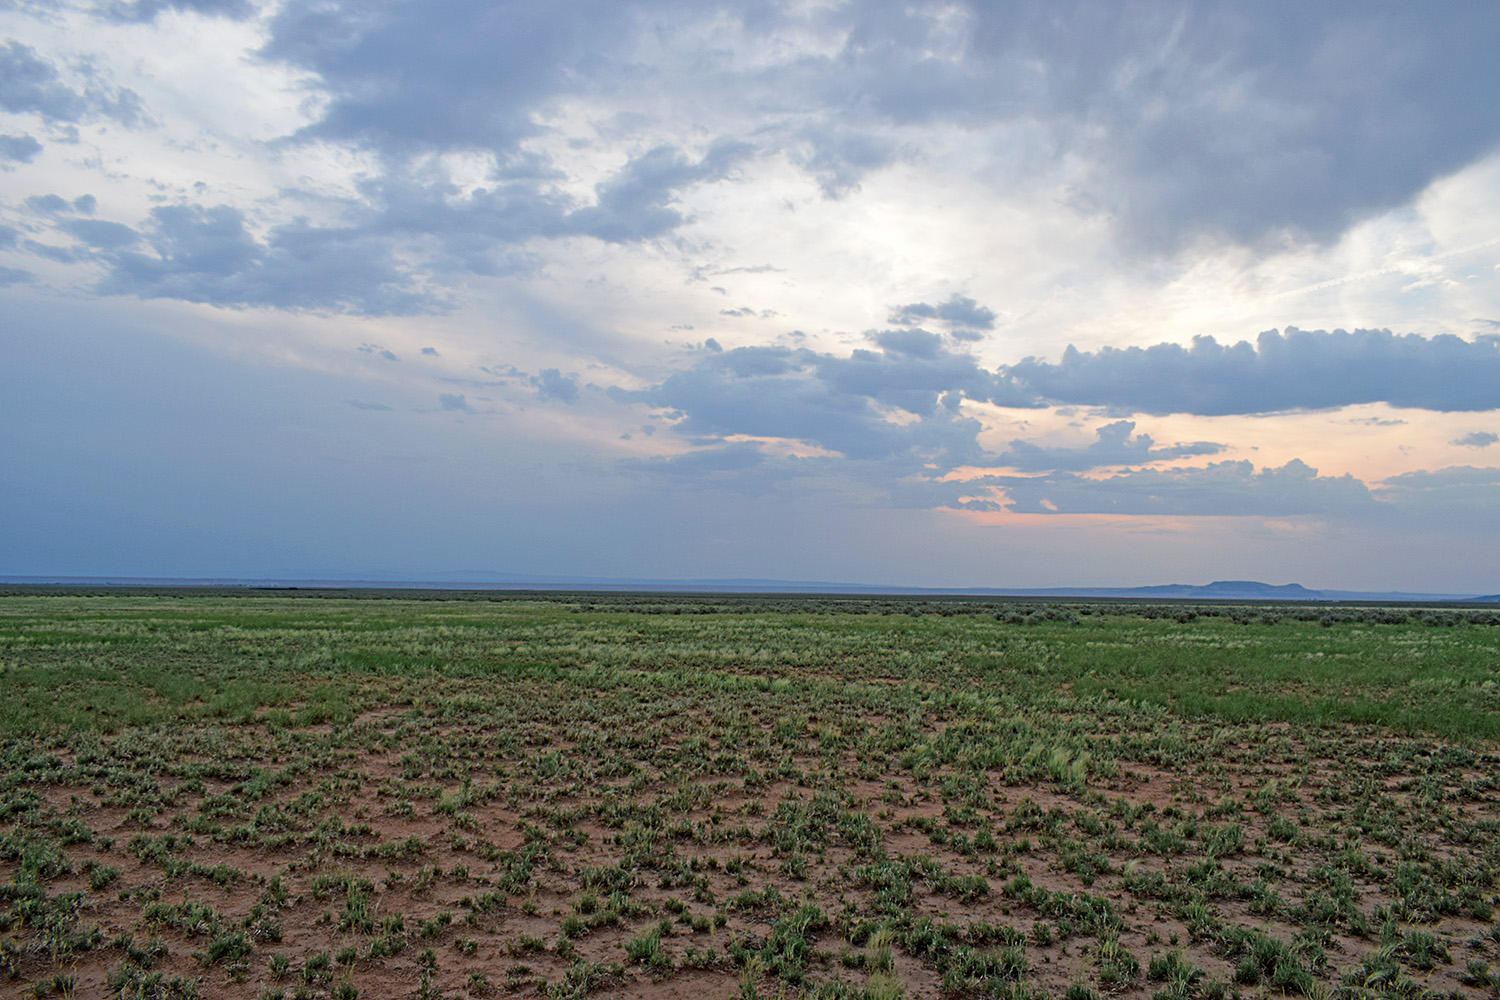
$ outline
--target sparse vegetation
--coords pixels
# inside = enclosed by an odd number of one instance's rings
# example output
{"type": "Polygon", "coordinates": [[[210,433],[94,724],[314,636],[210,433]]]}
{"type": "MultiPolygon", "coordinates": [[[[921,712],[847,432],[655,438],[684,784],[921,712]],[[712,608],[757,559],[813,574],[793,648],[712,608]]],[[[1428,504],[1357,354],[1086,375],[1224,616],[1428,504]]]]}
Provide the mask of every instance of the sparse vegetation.
{"type": "Polygon", "coordinates": [[[631,595],[69,592],[38,590],[0,596],[0,971],[17,995],[152,997],[612,996],[648,993],[661,984],[707,996],[1184,998],[1493,996],[1500,977],[1500,751],[1500,617],[1486,609],[631,595]]]}

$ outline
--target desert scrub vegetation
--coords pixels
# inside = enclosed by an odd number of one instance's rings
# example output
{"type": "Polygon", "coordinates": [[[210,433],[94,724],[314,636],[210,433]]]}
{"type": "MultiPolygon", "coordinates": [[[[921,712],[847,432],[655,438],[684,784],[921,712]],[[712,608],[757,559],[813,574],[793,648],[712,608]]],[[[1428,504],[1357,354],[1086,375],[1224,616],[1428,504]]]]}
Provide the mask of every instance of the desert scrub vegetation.
{"type": "Polygon", "coordinates": [[[552,996],[1172,998],[1495,996],[1500,977],[1500,636],[1493,610],[904,599],[454,593],[35,591],[0,594],[0,974],[9,995],[140,997],[552,996]]]}

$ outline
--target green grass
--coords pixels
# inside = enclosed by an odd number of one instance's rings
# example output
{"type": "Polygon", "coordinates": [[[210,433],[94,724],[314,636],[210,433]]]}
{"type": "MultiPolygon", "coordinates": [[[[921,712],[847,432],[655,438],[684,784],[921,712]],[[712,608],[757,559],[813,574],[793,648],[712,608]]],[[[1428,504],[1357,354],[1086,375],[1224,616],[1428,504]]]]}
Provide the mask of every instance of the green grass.
{"type": "Polygon", "coordinates": [[[639,995],[670,979],[677,993],[833,998],[933,995],[1027,997],[1444,996],[1491,982],[1500,959],[1500,635],[1493,612],[925,600],[682,596],[37,591],[0,595],[0,970],[19,994],[71,988],[58,969],[104,967],[113,996],[639,995]]]}
{"type": "Polygon", "coordinates": [[[110,731],[177,720],[245,720],[280,709],[304,723],[348,720],[372,678],[499,677],[563,679],[586,686],[622,681],[680,686],[755,684],[899,684],[945,691],[964,689],[999,702],[1043,703],[1061,696],[1147,703],[1184,716],[1322,725],[1377,725],[1399,732],[1492,740],[1500,737],[1500,630],[1491,626],[1343,623],[1325,627],[1315,621],[1239,624],[1220,616],[1181,622],[1118,614],[1106,604],[1074,623],[1005,624],[988,615],[883,615],[728,612],[687,616],[578,611],[568,601],[382,601],[276,596],[202,597],[0,597],[0,733],[31,734],[61,729],[110,731]]]}

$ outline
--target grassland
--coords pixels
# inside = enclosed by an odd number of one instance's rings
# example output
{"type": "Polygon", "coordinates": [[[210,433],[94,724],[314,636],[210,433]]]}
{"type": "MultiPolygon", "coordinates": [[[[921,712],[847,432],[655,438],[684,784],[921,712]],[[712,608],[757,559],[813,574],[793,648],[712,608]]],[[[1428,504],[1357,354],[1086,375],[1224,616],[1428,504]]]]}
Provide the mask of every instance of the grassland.
{"type": "Polygon", "coordinates": [[[0,596],[0,982],[11,995],[158,997],[616,996],[877,998],[959,996],[1105,998],[1496,996],[1500,975],[1500,632],[1493,612],[803,599],[298,594],[125,594],[16,593],[0,596]]]}

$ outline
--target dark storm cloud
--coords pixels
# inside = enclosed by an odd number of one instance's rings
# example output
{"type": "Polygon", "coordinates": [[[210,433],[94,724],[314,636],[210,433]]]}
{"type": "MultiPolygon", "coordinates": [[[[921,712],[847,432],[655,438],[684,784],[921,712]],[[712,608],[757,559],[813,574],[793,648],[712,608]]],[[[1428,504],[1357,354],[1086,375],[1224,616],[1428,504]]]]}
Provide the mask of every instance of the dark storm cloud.
{"type": "Polygon", "coordinates": [[[1197,516],[1242,516],[1351,515],[1378,510],[1378,503],[1365,483],[1351,476],[1326,477],[1295,458],[1282,467],[1256,470],[1249,461],[1216,462],[1204,468],[1130,471],[1096,480],[1065,472],[1039,477],[991,477],[984,481],[1004,488],[1013,512],[1039,514],[1099,514],[1197,516]]]}
{"type": "MultiPolygon", "coordinates": [[[[511,162],[551,107],[567,97],[630,93],[687,96],[704,109],[696,127],[733,143],[724,123],[753,116],[762,151],[789,155],[835,197],[856,187],[866,172],[922,153],[900,131],[924,126],[1001,127],[1024,133],[1029,155],[997,154],[997,184],[1043,174],[1063,156],[1083,165],[1070,198],[1113,215],[1131,243],[1168,250],[1207,233],[1252,243],[1291,230],[1326,240],[1369,213],[1404,202],[1428,183],[1492,150],[1500,137],[1500,103],[1487,99],[1500,82],[1492,50],[1494,15],[1488,4],[1408,5],[1297,2],[1118,5],[1086,0],[980,4],[869,2],[814,8],[758,2],[707,4],[694,8],[663,2],[496,6],[476,0],[396,0],[376,6],[349,0],[294,0],[277,11],[263,55],[317,75],[329,100],[303,137],[360,143],[399,159],[428,151],[485,150],[511,162]],[[781,61],[703,60],[700,33],[710,30],[731,49],[738,38],[811,37],[838,44],[817,54],[790,43],[781,61]]],[[[580,220],[602,239],[622,240],[675,226],[671,210],[632,190],[626,177],[580,220]]],[[[167,7],[239,13],[237,0],[148,0],[113,8],[148,17],[167,7]]],[[[33,67],[34,102],[77,117],[82,96],[46,90],[52,79],[33,67]]],[[[557,169],[535,153],[533,176],[557,169]]]]}
{"type": "Polygon", "coordinates": [[[18,135],[0,134],[0,160],[19,163],[27,163],[34,159],[43,149],[43,145],[30,135],[18,135]]]}
{"type": "MultiPolygon", "coordinates": [[[[1270,12],[1230,3],[1119,8],[1090,2],[975,5],[870,2],[812,9],[761,2],[689,7],[663,2],[496,6],[476,0],[394,0],[375,6],[350,0],[292,0],[275,11],[261,56],[310,73],[325,100],[300,139],[356,143],[377,152],[379,165],[335,228],[293,224],[269,234],[241,272],[187,275],[122,258],[111,273],[115,290],[222,304],[395,313],[439,308],[433,290],[469,274],[501,275],[538,267],[525,243],[583,236],[617,244],[662,239],[688,221],[676,200],[686,188],[729,178],[752,157],[789,156],[835,196],[856,186],[867,170],[925,154],[906,129],[998,129],[994,164],[979,173],[1001,187],[1050,174],[1061,157],[1082,165],[1069,198],[1112,214],[1128,241],[1166,249],[1208,232],[1250,242],[1291,229],[1327,238],[1361,215],[1403,201],[1433,179],[1492,149],[1500,132],[1500,104],[1486,99],[1498,72],[1482,41],[1490,15],[1479,4],[1426,11],[1359,5],[1280,5],[1270,12]],[[666,103],[666,122],[691,130],[702,156],[668,143],[639,151],[583,199],[564,193],[568,164],[521,145],[568,99],[608,101],[621,93],[666,103]],[[484,188],[463,192],[428,154],[457,150],[491,153],[497,161],[484,188]],[[700,38],[709,29],[729,48],[750,37],[786,40],[779,60],[703,60],[700,38]],[[284,275],[293,286],[279,292],[267,278],[284,275]]],[[[12,41],[0,50],[0,108],[35,111],[61,123],[101,114],[129,122],[141,114],[138,100],[91,77],[80,90],[28,46],[12,41]]],[[[995,312],[963,296],[899,307],[891,322],[944,328],[955,339],[972,340],[996,325],[995,312]]],[[[143,0],[102,7],[113,18],[150,19],[167,10],[240,17],[251,11],[246,0],[143,0]]]]}
{"type": "Polygon", "coordinates": [[[1197,442],[1158,447],[1148,434],[1131,435],[1135,427],[1134,422],[1121,420],[1096,429],[1097,440],[1087,447],[1074,449],[1044,447],[1019,439],[1011,441],[1009,448],[997,457],[998,464],[1028,472],[1047,471],[1081,471],[1111,465],[1140,465],[1189,457],[1218,454],[1224,450],[1224,445],[1211,442],[1197,442]]]}
{"type": "Polygon", "coordinates": [[[1190,347],[1165,343],[1148,347],[1081,352],[1069,347],[1058,364],[1030,358],[1004,370],[1017,385],[1054,403],[1105,406],[1121,411],[1155,414],[1184,413],[1205,415],[1250,414],[1384,402],[1393,406],[1444,411],[1476,411],[1500,408],[1500,339],[1489,335],[1470,341],[1447,335],[1425,338],[1414,334],[1398,336],[1386,330],[1304,331],[1289,327],[1284,335],[1273,330],[1260,335],[1256,343],[1219,344],[1211,337],[1196,337],[1190,347]]]}
{"type": "Polygon", "coordinates": [[[954,97],[951,88],[894,94],[906,115],[934,115],[951,108],[1005,114],[984,99],[1016,100],[1016,113],[1034,121],[1062,123],[1053,133],[1063,152],[1082,153],[1102,167],[1078,192],[1117,216],[1130,239],[1167,248],[1208,232],[1251,243],[1289,228],[1326,240],[1363,215],[1405,202],[1433,179],[1463,166],[1494,148],[1500,133],[1500,104],[1487,99],[1500,83],[1500,69],[1493,57],[1495,10],[1485,5],[1307,4],[1292,0],[1141,5],[1076,2],[978,5],[963,64],[982,73],[987,85],[968,88],[979,97],[954,97]]]}

